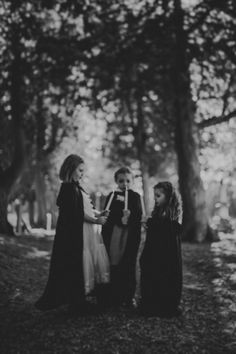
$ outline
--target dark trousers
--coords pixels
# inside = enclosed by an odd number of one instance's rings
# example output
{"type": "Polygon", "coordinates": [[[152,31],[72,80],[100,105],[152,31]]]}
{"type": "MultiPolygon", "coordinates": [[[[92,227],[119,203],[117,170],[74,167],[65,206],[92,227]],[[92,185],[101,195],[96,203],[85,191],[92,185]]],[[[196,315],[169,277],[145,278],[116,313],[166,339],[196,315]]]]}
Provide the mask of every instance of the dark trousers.
{"type": "Polygon", "coordinates": [[[114,305],[121,305],[122,303],[131,304],[135,293],[136,284],[136,280],[135,263],[134,264],[124,265],[112,266],[111,269],[111,303],[114,305]]]}

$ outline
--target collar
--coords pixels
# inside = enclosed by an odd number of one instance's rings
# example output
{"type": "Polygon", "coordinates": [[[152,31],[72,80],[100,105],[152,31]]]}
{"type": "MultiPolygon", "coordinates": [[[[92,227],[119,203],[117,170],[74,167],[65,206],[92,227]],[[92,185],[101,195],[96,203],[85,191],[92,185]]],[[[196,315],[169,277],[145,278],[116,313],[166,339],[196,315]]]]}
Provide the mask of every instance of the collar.
{"type": "Polygon", "coordinates": [[[80,184],[78,181],[73,181],[73,182],[76,186],[78,188],[82,191],[86,193],[87,195],[87,193],[84,189],[80,184]]]}

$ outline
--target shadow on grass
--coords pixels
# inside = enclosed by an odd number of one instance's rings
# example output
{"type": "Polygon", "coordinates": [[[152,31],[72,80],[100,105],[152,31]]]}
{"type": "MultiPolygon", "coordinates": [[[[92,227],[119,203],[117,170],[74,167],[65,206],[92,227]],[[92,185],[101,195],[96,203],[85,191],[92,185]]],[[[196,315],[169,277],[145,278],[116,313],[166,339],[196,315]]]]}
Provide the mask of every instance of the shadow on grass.
{"type": "Polygon", "coordinates": [[[211,245],[183,245],[184,277],[184,282],[182,303],[183,313],[181,317],[170,319],[162,319],[155,317],[146,318],[133,311],[129,311],[122,309],[118,311],[107,311],[98,315],[73,318],[69,318],[66,307],[46,313],[40,313],[34,308],[33,304],[43,289],[48,276],[49,258],[52,246],[52,239],[35,239],[28,236],[8,240],[4,235],[0,240],[0,265],[3,269],[0,281],[0,288],[4,289],[5,297],[0,293],[0,311],[1,319],[0,324],[1,334],[0,353],[100,353],[104,354],[123,353],[139,354],[174,353],[207,353],[222,354],[234,352],[233,323],[235,312],[230,310],[233,305],[232,291],[235,285],[232,272],[235,268],[235,244],[224,240],[211,245]]]}

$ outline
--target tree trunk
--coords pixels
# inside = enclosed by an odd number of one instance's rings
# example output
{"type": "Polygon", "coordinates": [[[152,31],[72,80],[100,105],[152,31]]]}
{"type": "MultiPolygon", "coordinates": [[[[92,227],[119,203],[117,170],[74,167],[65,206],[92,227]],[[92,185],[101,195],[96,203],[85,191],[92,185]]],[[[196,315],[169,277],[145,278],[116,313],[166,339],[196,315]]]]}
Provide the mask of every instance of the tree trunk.
{"type": "MultiPolygon", "coordinates": [[[[22,74],[21,69],[20,42],[17,26],[13,22],[12,27],[12,53],[13,58],[9,73],[10,87],[9,86],[10,97],[12,125],[12,133],[13,131],[12,143],[14,147],[14,152],[10,166],[0,174],[0,229],[2,233],[11,234],[13,233],[13,229],[8,222],[7,217],[7,210],[8,200],[12,187],[19,177],[25,162],[25,150],[24,135],[21,123],[22,123],[23,109],[22,96],[22,74]]],[[[12,13],[14,13],[16,4],[14,1],[12,4],[12,13]]]]}
{"type": "Polygon", "coordinates": [[[14,231],[12,225],[8,222],[7,217],[8,196],[8,194],[6,190],[0,187],[0,233],[10,235],[14,235],[14,231]]]}
{"type": "Polygon", "coordinates": [[[134,136],[137,150],[137,155],[140,163],[140,167],[142,179],[144,198],[144,206],[145,204],[146,213],[148,214],[150,213],[150,209],[149,186],[149,178],[148,167],[146,161],[147,158],[146,153],[146,141],[147,137],[145,131],[145,117],[143,112],[142,101],[142,94],[137,89],[135,93],[136,105],[136,109],[137,125],[136,127],[134,136]]]}
{"type": "Polygon", "coordinates": [[[176,110],[177,125],[176,130],[176,148],[178,159],[178,167],[180,191],[182,196],[184,214],[183,212],[184,235],[184,239],[190,241],[202,242],[206,239],[208,232],[208,222],[206,206],[205,193],[200,175],[200,166],[197,155],[198,150],[197,145],[198,138],[193,125],[190,121],[190,118],[187,122],[186,117],[191,118],[191,113],[187,107],[182,107],[180,112],[176,110]]]}
{"type": "MultiPolygon", "coordinates": [[[[131,119],[132,125],[137,158],[140,164],[140,169],[142,182],[144,202],[146,213],[150,212],[149,184],[149,178],[148,167],[146,162],[146,158],[147,158],[145,154],[146,142],[147,137],[145,133],[145,126],[144,128],[145,117],[143,113],[142,104],[142,93],[137,89],[133,89],[126,97],[126,103],[128,112],[131,119]]],[[[131,81],[133,80],[135,83],[137,80],[136,72],[133,68],[131,81]]]]}
{"type": "Polygon", "coordinates": [[[37,219],[36,223],[37,227],[47,228],[46,227],[46,216],[47,212],[46,201],[45,194],[46,196],[46,189],[44,176],[39,162],[37,162],[37,164],[35,176],[35,192],[36,196],[37,214],[37,219]]]}
{"type": "Polygon", "coordinates": [[[184,226],[183,239],[189,241],[198,242],[202,242],[206,240],[211,236],[208,221],[207,215],[205,193],[202,181],[200,175],[200,164],[198,159],[199,135],[194,119],[194,107],[191,94],[189,67],[187,56],[187,41],[186,34],[183,27],[183,9],[182,11],[180,0],[175,0],[175,59],[174,68],[172,76],[174,93],[174,113],[176,121],[175,138],[176,149],[178,160],[178,167],[180,191],[182,196],[183,204],[183,224],[184,226]]]}
{"type": "Polygon", "coordinates": [[[29,220],[30,226],[33,227],[35,226],[35,191],[33,190],[31,190],[29,194],[28,200],[28,204],[29,220]]]}
{"type": "Polygon", "coordinates": [[[19,200],[15,207],[16,214],[17,216],[16,231],[18,235],[22,233],[22,208],[21,201],[19,200]]]}
{"type": "Polygon", "coordinates": [[[0,176],[0,229],[2,233],[6,234],[13,235],[14,233],[12,225],[8,223],[7,216],[7,210],[9,197],[12,189],[14,185],[17,181],[20,176],[25,162],[23,132],[19,129],[15,128],[15,134],[17,134],[16,131],[18,131],[18,136],[14,141],[15,147],[15,151],[13,160],[9,168],[2,172],[0,176]]]}

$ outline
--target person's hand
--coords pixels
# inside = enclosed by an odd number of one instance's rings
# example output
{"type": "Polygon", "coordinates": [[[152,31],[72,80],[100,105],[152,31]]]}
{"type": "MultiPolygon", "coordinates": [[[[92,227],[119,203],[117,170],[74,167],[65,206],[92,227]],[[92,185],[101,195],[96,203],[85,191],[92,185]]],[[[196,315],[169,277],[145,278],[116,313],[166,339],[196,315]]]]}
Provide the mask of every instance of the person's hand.
{"type": "Polygon", "coordinates": [[[110,212],[110,210],[103,210],[102,212],[101,210],[100,216],[103,216],[108,217],[110,212]]]}
{"type": "Polygon", "coordinates": [[[127,225],[128,223],[128,219],[130,219],[126,216],[123,216],[121,219],[121,221],[123,225],[127,225]]]}
{"type": "Polygon", "coordinates": [[[129,217],[131,213],[132,212],[128,209],[123,209],[123,216],[129,218],[129,217]]]}
{"type": "Polygon", "coordinates": [[[145,221],[141,221],[141,225],[144,230],[148,229],[147,228],[147,222],[145,221]]]}
{"type": "Polygon", "coordinates": [[[143,225],[146,229],[147,226],[147,223],[148,217],[146,216],[142,216],[141,221],[142,227],[143,225]]]}
{"type": "Polygon", "coordinates": [[[101,225],[104,225],[106,223],[107,219],[107,217],[105,216],[99,216],[97,219],[97,223],[101,225]]]}

